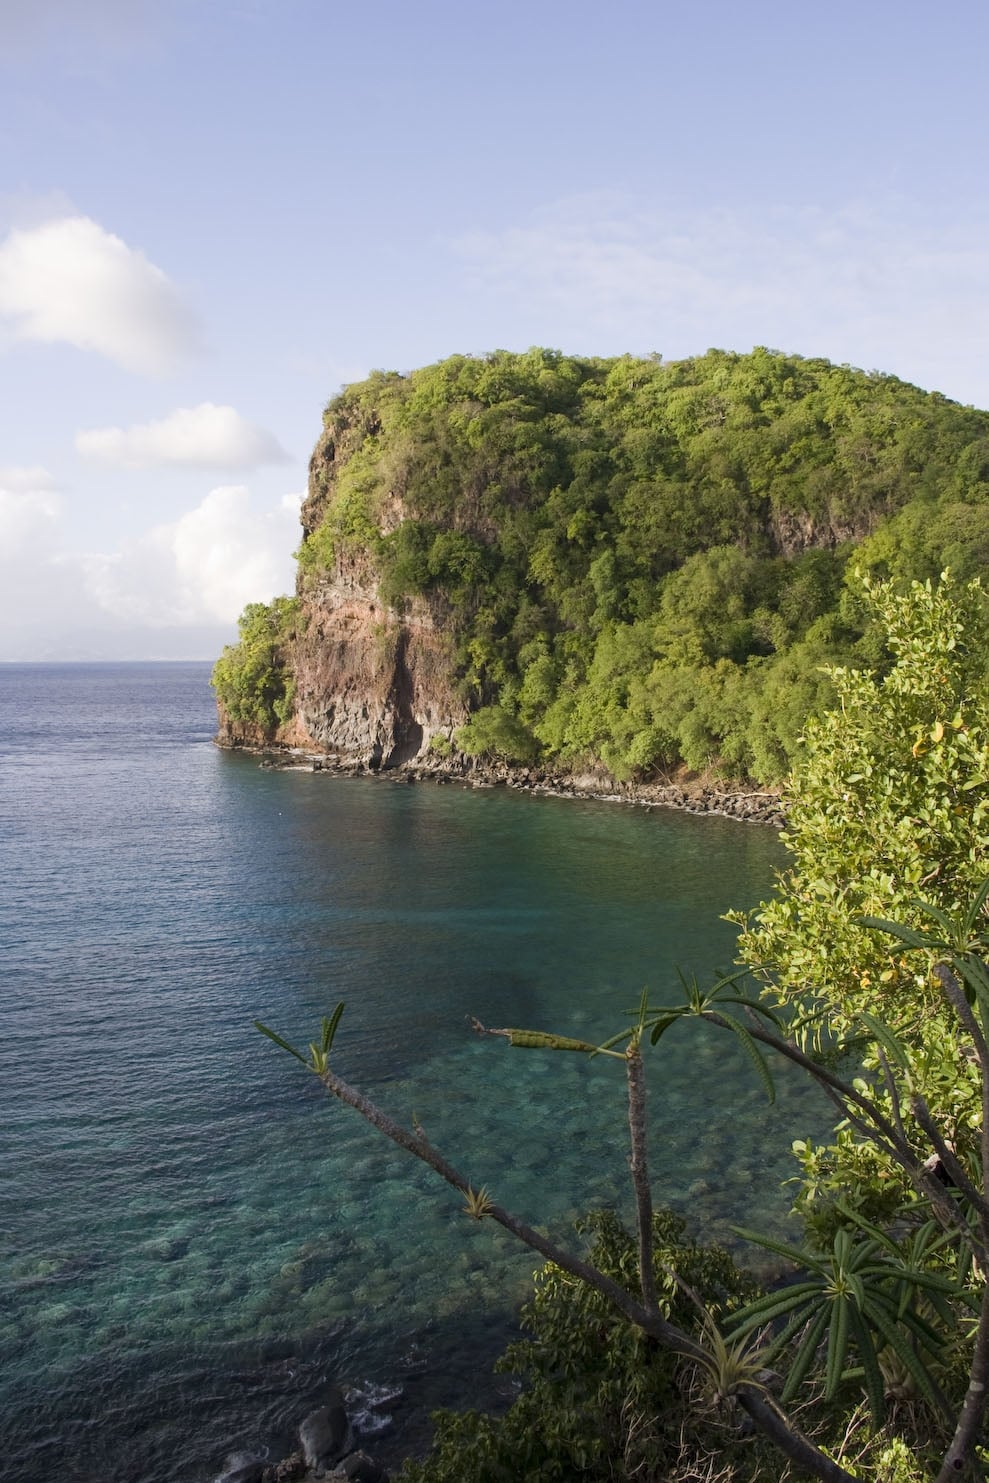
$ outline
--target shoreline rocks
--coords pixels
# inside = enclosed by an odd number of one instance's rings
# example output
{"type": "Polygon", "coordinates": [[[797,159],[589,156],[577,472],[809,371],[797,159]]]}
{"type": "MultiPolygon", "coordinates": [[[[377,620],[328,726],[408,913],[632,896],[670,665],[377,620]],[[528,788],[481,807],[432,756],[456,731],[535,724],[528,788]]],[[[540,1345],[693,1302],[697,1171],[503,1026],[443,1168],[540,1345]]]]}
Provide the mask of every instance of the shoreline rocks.
{"type": "MultiPolygon", "coordinates": [[[[297,1428],[298,1448],[274,1463],[268,1457],[246,1451],[237,1451],[228,1455],[213,1483],[312,1483],[316,1480],[330,1480],[334,1483],[388,1483],[388,1473],[358,1443],[365,1428],[360,1421],[370,1422],[381,1406],[394,1403],[402,1397],[401,1389],[354,1388],[345,1395],[337,1385],[331,1384],[325,1388],[323,1403],[305,1416],[297,1428]],[[356,1403],[358,1408],[352,1418],[348,1411],[348,1406],[356,1403]]],[[[382,1418],[386,1426],[391,1418],[382,1418]]],[[[381,1430],[370,1425],[367,1430],[381,1430]]]]}
{"type": "Polygon", "coordinates": [[[699,815],[710,814],[750,823],[767,824],[780,830],[786,823],[778,791],[720,787],[708,779],[687,775],[675,782],[623,783],[602,772],[558,772],[543,768],[482,763],[460,755],[446,760],[428,755],[390,766],[343,754],[324,753],[303,748],[230,741],[221,735],[215,743],[224,749],[260,757],[260,767],[325,773],[335,776],[366,776],[408,785],[423,782],[479,788],[506,787],[533,793],[673,809],[699,815]]]}

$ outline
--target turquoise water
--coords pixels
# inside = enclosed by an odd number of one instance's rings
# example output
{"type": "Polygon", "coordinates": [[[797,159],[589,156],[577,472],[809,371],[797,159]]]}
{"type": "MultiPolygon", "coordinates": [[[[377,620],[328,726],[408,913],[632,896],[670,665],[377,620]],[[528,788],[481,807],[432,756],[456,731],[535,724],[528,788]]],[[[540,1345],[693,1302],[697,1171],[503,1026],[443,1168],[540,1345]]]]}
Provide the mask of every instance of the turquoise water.
{"type": "MultiPolygon", "coordinates": [[[[574,1216],[602,1202],[627,1208],[623,1078],[617,1063],[517,1051],[470,1034],[465,1016],[598,1037],[614,1032],[646,983],[661,996],[679,963],[705,974],[731,960],[733,935],[717,913],[766,895],[782,853],[772,831],[722,820],[513,794],[259,769],[253,759],[217,752],[207,665],[0,666],[0,1112],[0,1447],[10,1483],[39,1483],[57,1466],[82,1483],[208,1479],[231,1446],[281,1447],[325,1378],[405,1388],[391,1428],[369,1445],[387,1459],[422,1441],[425,1411],[439,1402],[483,1400],[496,1393],[487,1362],[503,1345],[535,1264],[503,1234],[462,1217],[459,1197],[390,1147],[251,1028],[255,1016],[304,1043],[338,998],[347,1001],[336,1065],[401,1121],[416,1116],[449,1159],[522,1216],[571,1241],[574,1216]]],[[[767,1225],[782,1219],[789,1142],[821,1109],[789,1084],[771,1111],[732,1038],[682,1031],[670,1035],[650,1060],[653,1188],[709,1236],[725,1236],[729,1221],[767,1225]]]]}

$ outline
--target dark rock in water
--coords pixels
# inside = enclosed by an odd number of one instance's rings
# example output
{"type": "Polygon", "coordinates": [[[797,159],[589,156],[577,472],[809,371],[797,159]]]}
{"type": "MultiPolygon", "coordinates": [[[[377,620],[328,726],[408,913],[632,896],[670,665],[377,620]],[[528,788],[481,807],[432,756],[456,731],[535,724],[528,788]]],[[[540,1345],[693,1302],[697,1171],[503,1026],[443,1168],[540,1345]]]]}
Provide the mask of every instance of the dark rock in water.
{"type": "Polygon", "coordinates": [[[215,1483],[260,1483],[266,1466],[264,1460],[248,1452],[237,1452],[229,1455],[225,1460],[223,1472],[216,1478],[215,1483]]]}
{"type": "Polygon", "coordinates": [[[298,1451],[292,1453],[277,1464],[266,1469],[262,1477],[262,1483],[293,1483],[304,1476],[306,1472],[306,1464],[302,1453],[298,1451]]]}
{"type": "Polygon", "coordinates": [[[350,1483],[387,1483],[388,1474],[363,1451],[356,1451],[345,1457],[341,1465],[341,1470],[350,1483]]]}
{"type": "Polygon", "coordinates": [[[307,1467],[318,1471],[332,1465],[353,1446],[353,1433],[347,1417],[342,1394],[336,1386],[330,1386],[326,1404],[308,1415],[300,1425],[299,1436],[307,1467]]]}

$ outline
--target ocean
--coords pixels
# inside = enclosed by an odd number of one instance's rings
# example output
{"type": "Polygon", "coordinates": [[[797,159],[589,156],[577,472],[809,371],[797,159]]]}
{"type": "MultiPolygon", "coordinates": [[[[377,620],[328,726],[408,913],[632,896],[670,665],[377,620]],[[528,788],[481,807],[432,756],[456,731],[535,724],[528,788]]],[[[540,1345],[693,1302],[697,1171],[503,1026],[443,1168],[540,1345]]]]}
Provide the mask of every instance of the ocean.
{"type": "MultiPolygon", "coordinates": [[[[617,1062],[518,1050],[471,1033],[467,1017],[597,1039],[619,1031],[646,984],[657,1000],[675,994],[677,966],[703,977],[732,962],[733,932],[718,914],[767,896],[783,850],[769,828],[604,803],[258,767],[257,758],[217,751],[208,664],[0,665],[0,1470],[7,1483],[206,1483],[234,1447],[281,1456],[328,1378],[352,1388],[368,1449],[388,1463],[423,1445],[432,1406],[497,1402],[507,1383],[489,1365],[511,1335],[536,1262],[501,1231],[465,1218],[457,1194],[392,1148],[252,1027],[256,1017],[303,1046],[338,1000],[347,1003],[333,1056],[340,1072],[402,1122],[418,1118],[436,1147],[502,1203],[571,1244],[578,1215],[606,1203],[628,1211],[624,1078],[617,1062]]],[[[790,1141],[821,1109],[785,1078],[772,1110],[734,1040],[685,1025],[668,1035],[649,1060],[653,1190],[706,1236],[725,1238],[733,1221],[777,1229],[785,1214],[790,1141]]]]}

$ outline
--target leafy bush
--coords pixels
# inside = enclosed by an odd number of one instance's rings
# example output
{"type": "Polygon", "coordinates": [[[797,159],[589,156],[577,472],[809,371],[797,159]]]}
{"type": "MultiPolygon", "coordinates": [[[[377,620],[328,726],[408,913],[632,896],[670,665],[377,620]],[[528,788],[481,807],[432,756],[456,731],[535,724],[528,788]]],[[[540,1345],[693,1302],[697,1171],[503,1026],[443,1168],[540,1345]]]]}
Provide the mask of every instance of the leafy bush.
{"type": "Polygon", "coordinates": [[[278,597],[269,605],[258,603],[248,605],[239,619],[239,643],[225,647],[213,670],[211,680],[219,702],[231,720],[255,725],[264,733],[272,732],[279,723],[285,723],[291,717],[294,697],[294,681],[285,663],[285,645],[294,634],[299,620],[300,604],[297,599],[278,597]]]}
{"type": "MultiPolygon", "coordinates": [[[[437,1412],[435,1441],[427,1462],[407,1462],[400,1476],[404,1483],[506,1483],[557,1483],[579,1477],[589,1482],[638,1479],[642,1483],[689,1477],[726,1443],[726,1430],[714,1406],[698,1405],[698,1393],[685,1381],[674,1355],[628,1325],[602,1295],[550,1264],[536,1275],[534,1296],[521,1313],[525,1339],[510,1346],[496,1369],[519,1377],[525,1388],[501,1418],[475,1412],[437,1412]]],[[[713,1315],[726,1315],[755,1289],[721,1248],[701,1246],[685,1234],[685,1222],[666,1210],[653,1215],[653,1253],[657,1286],[665,1314],[694,1333],[702,1326],[698,1301],[713,1315]]],[[[582,1226],[590,1237],[589,1261],[633,1293],[639,1281],[637,1243],[610,1212],[596,1212],[582,1226]]],[[[771,1468],[769,1449],[748,1448],[747,1467],[760,1451],[771,1468]]]]}
{"type": "Polygon", "coordinates": [[[478,710],[455,735],[456,745],[469,756],[482,756],[504,761],[527,763],[536,761],[539,751],[538,744],[519,718],[498,705],[478,710]]]}

